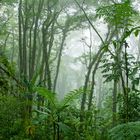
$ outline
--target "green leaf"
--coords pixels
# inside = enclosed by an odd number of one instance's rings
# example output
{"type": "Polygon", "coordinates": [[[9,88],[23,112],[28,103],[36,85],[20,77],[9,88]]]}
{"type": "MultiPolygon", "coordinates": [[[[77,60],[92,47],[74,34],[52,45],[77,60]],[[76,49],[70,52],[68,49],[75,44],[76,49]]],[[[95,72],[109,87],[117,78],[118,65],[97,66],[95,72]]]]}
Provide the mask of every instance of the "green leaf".
{"type": "Polygon", "coordinates": [[[71,132],[71,128],[67,125],[61,122],[56,123],[58,124],[61,131],[65,133],[67,133],[71,132]]]}
{"type": "Polygon", "coordinates": [[[136,122],[130,122],[126,124],[124,124],[118,125],[110,130],[109,133],[110,140],[119,140],[117,139],[124,140],[131,140],[140,139],[140,134],[139,136],[140,132],[139,134],[140,130],[140,122],[138,121],[136,122]]]}
{"type": "Polygon", "coordinates": [[[139,33],[139,30],[136,30],[134,33],[135,36],[137,37],[139,33]]]}
{"type": "Polygon", "coordinates": [[[44,97],[46,99],[55,107],[56,107],[57,100],[55,96],[55,93],[52,92],[46,88],[42,87],[37,87],[33,89],[35,90],[33,91],[35,91],[40,95],[44,97]]]}
{"type": "Polygon", "coordinates": [[[83,88],[78,88],[80,89],[76,89],[67,94],[61,102],[61,105],[65,106],[71,104],[69,103],[73,102],[73,100],[78,98],[80,94],[81,95],[83,92],[83,88]]]}

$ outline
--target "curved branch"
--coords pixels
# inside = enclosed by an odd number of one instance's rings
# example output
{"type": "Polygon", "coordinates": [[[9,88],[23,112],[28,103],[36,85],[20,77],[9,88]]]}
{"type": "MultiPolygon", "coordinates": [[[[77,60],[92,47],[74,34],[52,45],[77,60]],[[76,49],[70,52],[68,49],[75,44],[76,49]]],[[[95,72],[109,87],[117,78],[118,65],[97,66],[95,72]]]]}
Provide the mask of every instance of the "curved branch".
{"type": "Polygon", "coordinates": [[[77,1],[78,0],[75,0],[75,1],[79,7],[83,12],[86,18],[93,29],[96,33],[100,39],[103,45],[105,45],[105,43],[103,39],[95,27],[92,23],[87,14],[83,8],[77,1]]]}

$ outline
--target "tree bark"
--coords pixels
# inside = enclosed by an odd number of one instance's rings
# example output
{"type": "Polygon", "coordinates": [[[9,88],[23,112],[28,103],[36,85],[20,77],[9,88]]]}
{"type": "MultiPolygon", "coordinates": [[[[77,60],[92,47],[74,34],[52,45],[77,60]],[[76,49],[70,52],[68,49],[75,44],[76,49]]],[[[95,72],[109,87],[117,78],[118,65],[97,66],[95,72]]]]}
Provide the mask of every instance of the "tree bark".
{"type": "Polygon", "coordinates": [[[56,69],[56,73],[54,81],[53,91],[55,92],[56,88],[57,81],[58,77],[59,71],[61,61],[62,51],[64,46],[65,38],[66,40],[67,27],[68,29],[67,25],[65,25],[65,29],[63,31],[62,39],[59,52],[58,57],[57,65],[56,69]]]}
{"type": "Polygon", "coordinates": [[[118,80],[114,79],[113,91],[112,102],[113,100],[112,107],[112,126],[114,127],[116,123],[116,113],[117,109],[116,111],[117,105],[117,81],[118,80]]]}
{"type": "Polygon", "coordinates": [[[21,11],[22,5],[22,0],[19,1],[18,12],[18,21],[19,35],[19,43],[18,41],[19,45],[19,68],[20,72],[19,70],[20,79],[23,73],[23,63],[22,65],[23,60],[23,56],[22,52],[23,48],[22,41],[22,18],[21,20],[22,13],[22,9],[21,11]]]}

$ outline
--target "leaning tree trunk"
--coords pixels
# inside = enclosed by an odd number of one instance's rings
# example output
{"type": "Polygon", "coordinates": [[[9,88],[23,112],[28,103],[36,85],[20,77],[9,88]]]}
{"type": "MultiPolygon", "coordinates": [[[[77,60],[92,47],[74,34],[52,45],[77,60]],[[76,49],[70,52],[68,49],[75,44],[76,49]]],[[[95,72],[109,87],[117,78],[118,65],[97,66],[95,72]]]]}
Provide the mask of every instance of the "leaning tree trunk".
{"type": "Polygon", "coordinates": [[[59,51],[57,64],[56,71],[56,73],[54,81],[53,91],[55,92],[56,88],[57,81],[60,67],[61,60],[62,52],[64,45],[64,44],[66,37],[67,32],[68,28],[67,30],[68,26],[69,25],[65,25],[65,29],[63,31],[62,39],[59,51]]]}
{"type": "Polygon", "coordinates": [[[95,75],[98,68],[98,66],[102,57],[104,53],[104,51],[102,51],[98,57],[98,59],[95,65],[94,69],[92,73],[92,84],[91,82],[92,85],[91,86],[90,93],[88,101],[88,109],[89,111],[92,105],[92,101],[94,89],[95,81],[95,75]]]}

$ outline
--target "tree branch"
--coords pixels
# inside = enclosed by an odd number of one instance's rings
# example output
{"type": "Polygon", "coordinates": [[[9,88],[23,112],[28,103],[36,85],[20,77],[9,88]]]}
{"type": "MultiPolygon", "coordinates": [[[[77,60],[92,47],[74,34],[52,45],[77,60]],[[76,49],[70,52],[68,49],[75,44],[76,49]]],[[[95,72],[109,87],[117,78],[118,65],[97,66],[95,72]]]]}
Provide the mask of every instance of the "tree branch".
{"type": "Polygon", "coordinates": [[[86,18],[93,29],[96,33],[100,39],[103,45],[105,45],[105,43],[103,39],[95,27],[92,23],[87,14],[83,8],[77,1],[78,0],[75,0],[76,3],[83,12],[86,18]]]}

